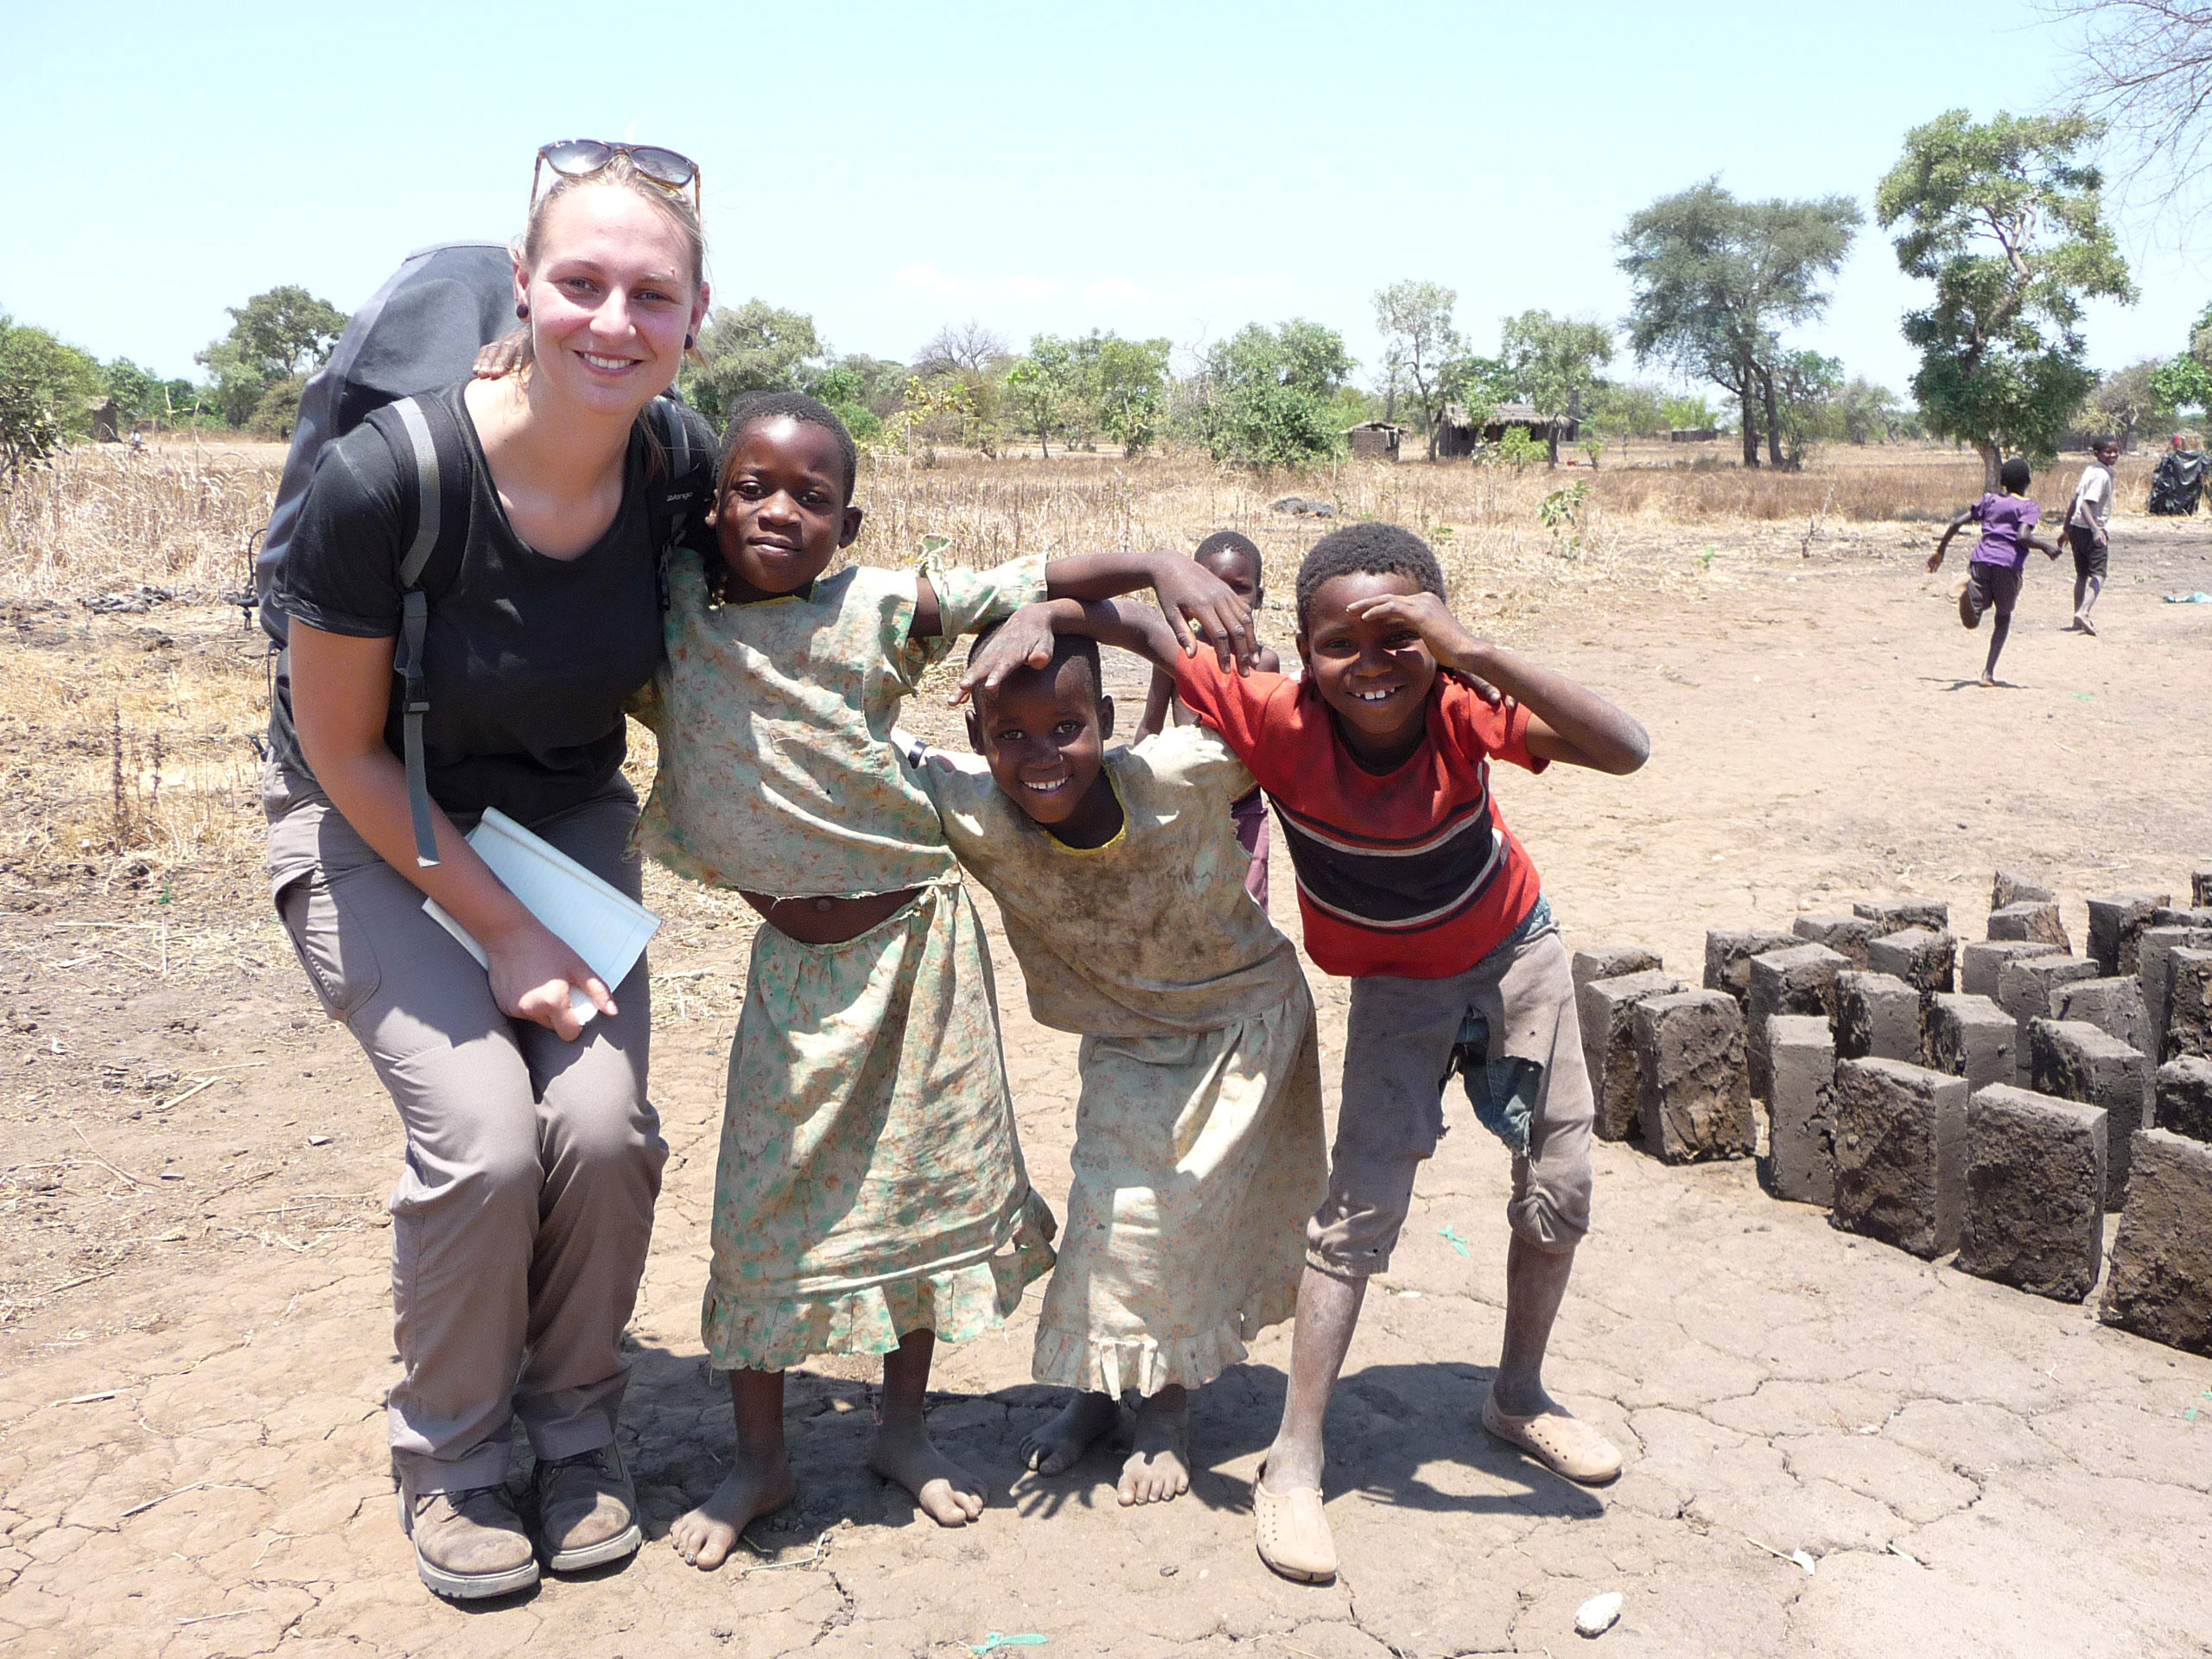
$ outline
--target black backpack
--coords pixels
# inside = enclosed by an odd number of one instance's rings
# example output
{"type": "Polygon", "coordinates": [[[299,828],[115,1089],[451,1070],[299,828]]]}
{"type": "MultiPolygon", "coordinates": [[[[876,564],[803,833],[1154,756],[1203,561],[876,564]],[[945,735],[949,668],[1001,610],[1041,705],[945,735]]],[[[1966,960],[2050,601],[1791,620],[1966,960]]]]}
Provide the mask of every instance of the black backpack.
{"type": "MultiPolygon", "coordinates": [[[[393,668],[404,682],[404,747],[418,865],[438,862],[423,748],[423,718],[428,709],[423,656],[429,603],[459,575],[466,511],[466,441],[445,401],[430,395],[468,377],[479,350],[514,327],[511,256],[500,244],[440,245],[414,252],[351,319],[329,357],[303,388],[293,436],[264,537],[255,560],[255,599],[264,631],[282,647],[287,638],[285,617],[269,600],[325,445],[365,423],[377,429],[392,451],[402,477],[416,479],[414,519],[399,569],[404,607],[393,668]]],[[[643,415],[661,460],[647,504],[654,544],[665,555],[711,497],[715,441],[706,421],[670,396],[653,399],[643,415]]]]}

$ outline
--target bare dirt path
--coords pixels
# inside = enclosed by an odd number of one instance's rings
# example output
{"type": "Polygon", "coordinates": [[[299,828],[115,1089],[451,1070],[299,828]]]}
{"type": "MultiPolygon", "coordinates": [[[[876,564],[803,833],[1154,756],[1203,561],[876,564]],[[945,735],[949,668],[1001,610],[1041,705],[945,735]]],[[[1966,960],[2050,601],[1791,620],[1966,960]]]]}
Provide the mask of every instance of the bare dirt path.
{"type": "MultiPolygon", "coordinates": [[[[1488,1442],[1472,1423],[1498,1340],[1504,1160],[1464,1117],[1424,1177],[1399,1262],[1371,1301],[1332,1421],[1331,1510],[1346,1571],[1325,1590],[1275,1581],[1252,1554],[1246,1490],[1281,1402],[1287,1330],[1198,1399],[1195,1490],[1165,1509],[1119,1511],[1105,1455],[1053,1483],[1019,1475],[1013,1448],[1050,1397],[1027,1382],[1028,1321],[942,1357],[933,1429],[995,1491],[980,1526],[946,1533],[863,1469],[868,1367],[822,1362],[791,1392],[801,1503],[753,1531],[753,1552],[712,1576],[683,1567],[660,1535],[718,1476],[729,1412],[696,1334],[721,1077],[750,929],[734,908],[660,885],[656,1090],[674,1150],[638,1320],[627,1426],[652,1541],[627,1568],[490,1608],[455,1610],[422,1591],[392,1516],[379,1419],[392,1369],[382,1199],[397,1164],[389,1110],[348,1039],[317,1018],[248,875],[157,892],[10,895],[0,947],[0,1649],[39,1655],[657,1653],[950,1655],[1001,1635],[1046,1637],[1045,1654],[1355,1656],[1567,1652],[1579,1601],[1618,1588],[1628,1605],[1603,1650],[1631,1655],[2180,1654],[2212,1651],[2212,1364],[2101,1329],[2088,1311],[2014,1294],[1831,1230],[1821,1213],[1764,1198],[1748,1164],[1672,1171],[1619,1147],[1599,1149],[1600,1211],[1554,1344],[1554,1387],[1630,1448],[1629,1472],[1606,1493],[1574,1490],[1488,1442]]],[[[2085,893],[2177,883],[2212,853],[2211,607],[2163,605],[2159,593],[2212,588],[2212,539],[2159,525],[2123,540],[2099,641],[2062,636],[2061,570],[2033,572],[1999,692],[1968,686],[1981,656],[1897,531],[1799,558],[1796,538],[1688,538],[1605,588],[1562,587],[1513,621],[1510,637],[1611,691],[1650,723],[1656,758],[1637,779],[1503,778],[1500,799],[1538,859],[1572,942],[1646,942],[1694,976],[1702,931],[1898,891],[1943,897],[1971,933],[1995,864],[2045,873],[2080,938],[2085,893]]],[[[1002,956],[1006,1037],[1033,1171],[1057,1207],[1065,1190],[1075,1042],[1028,1021],[1002,956]]],[[[1343,1031],[1342,986],[1319,981],[1329,1070],[1343,1031]]]]}

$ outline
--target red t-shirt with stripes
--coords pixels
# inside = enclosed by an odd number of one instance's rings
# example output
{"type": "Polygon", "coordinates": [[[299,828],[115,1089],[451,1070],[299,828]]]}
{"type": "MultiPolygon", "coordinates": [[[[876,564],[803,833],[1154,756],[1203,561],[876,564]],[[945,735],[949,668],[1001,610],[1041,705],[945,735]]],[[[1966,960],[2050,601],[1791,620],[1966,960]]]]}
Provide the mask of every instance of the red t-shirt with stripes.
{"type": "Polygon", "coordinates": [[[1493,758],[1538,772],[1548,764],[1527,749],[1528,710],[1511,699],[1494,709],[1465,684],[1440,673],[1427,698],[1425,738],[1412,756],[1387,775],[1363,771],[1339,737],[1333,717],[1311,682],[1273,674],[1223,672],[1210,650],[1178,660],[1177,689],[1185,703],[1238,754],[1274,805],[1295,869],[1307,953],[1324,971],[1348,976],[1450,977],[1470,969],[1520,925],[1541,893],[1537,871],[1497,810],[1488,785],[1493,758]]]}

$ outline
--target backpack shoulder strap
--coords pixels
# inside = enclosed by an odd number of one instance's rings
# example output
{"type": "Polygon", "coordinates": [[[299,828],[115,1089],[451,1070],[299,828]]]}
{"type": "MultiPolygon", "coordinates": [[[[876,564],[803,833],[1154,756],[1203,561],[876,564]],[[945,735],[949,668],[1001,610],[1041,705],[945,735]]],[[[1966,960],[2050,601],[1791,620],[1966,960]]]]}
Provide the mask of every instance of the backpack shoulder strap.
{"type": "MultiPolygon", "coordinates": [[[[461,483],[461,435],[454,416],[441,397],[403,397],[369,416],[391,448],[402,480],[414,480],[413,526],[397,567],[403,604],[400,632],[395,652],[394,671],[404,683],[402,707],[403,747],[417,865],[424,868],[438,865],[435,815],[428,787],[423,721],[429,708],[424,662],[429,598],[423,583],[442,543],[460,543],[463,529],[461,514],[446,512],[448,489],[461,483]]],[[[450,574],[454,561],[448,556],[440,566],[450,574]]]]}

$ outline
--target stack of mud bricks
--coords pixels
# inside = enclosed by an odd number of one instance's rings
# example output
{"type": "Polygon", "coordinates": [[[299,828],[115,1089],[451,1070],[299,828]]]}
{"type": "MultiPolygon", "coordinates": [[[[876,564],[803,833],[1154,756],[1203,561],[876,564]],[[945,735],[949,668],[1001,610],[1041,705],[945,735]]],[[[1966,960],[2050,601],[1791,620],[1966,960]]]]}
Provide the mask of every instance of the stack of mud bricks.
{"type": "Polygon", "coordinates": [[[1689,989],[1664,971],[1657,955],[1637,948],[1579,951],[1573,961],[1579,1020],[1596,1109],[1595,1131],[1605,1139],[1637,1141],[1669,1163],[1749,1155],[1756,1141],[1745,1071],[1745,1020],[1738,1000],[1724,992],[1689,989]]]}

